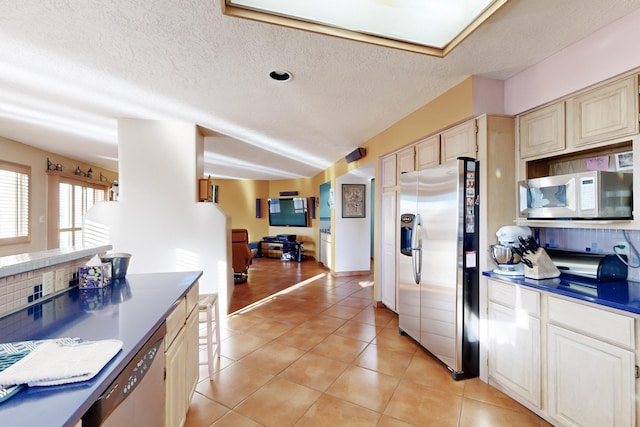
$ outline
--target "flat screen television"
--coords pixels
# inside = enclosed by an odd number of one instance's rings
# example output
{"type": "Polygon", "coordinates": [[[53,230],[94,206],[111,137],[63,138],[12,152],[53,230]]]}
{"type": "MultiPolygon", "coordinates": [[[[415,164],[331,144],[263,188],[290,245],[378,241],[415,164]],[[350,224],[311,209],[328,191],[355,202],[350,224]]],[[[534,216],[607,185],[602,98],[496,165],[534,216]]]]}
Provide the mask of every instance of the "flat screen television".
{"type": "Polygon", "coordinates": [[[309,217],[307,207],[307,202],[306,198],[296,197],[298,198],[272,198],[268,200],[269,224],[271,226],[302,227],[309,227],[309,217]]]}

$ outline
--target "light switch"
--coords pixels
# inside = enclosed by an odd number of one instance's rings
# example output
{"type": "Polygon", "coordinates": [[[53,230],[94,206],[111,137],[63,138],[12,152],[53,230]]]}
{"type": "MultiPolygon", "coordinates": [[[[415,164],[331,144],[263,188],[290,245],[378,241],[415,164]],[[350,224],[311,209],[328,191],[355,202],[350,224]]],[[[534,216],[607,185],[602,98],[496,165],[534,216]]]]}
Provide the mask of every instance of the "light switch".
{"type": "Polygon", "coordinates": [[[54,292],[54,273],[55,272],[51,271],[43,274],[42,279],[42,296],[45,296],[54,292]]]}
{"type": "Polygon", "coordinates": [[[57,292],[63,290],[65,287],[64,278],[65,274],[65,270],[63,269],[59,269],[55,271],[55,291],[57,292]]]}

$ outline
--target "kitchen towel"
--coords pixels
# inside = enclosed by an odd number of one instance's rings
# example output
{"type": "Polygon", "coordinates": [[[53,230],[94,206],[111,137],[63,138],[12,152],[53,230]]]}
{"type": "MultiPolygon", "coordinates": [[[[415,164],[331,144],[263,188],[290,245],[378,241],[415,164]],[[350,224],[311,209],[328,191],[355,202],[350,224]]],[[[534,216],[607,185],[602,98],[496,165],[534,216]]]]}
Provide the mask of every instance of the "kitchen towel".
{"type": "MultiPolygon", "coordinates": [[[[25,341],[6,343],[0,343],[0,371],[1,372],[16,363],[31,352],[39,345],[49,340],[28,340],[30,341],[25,341]]],[[[22,385],[4,386],[0,386],[0,403],[10,398],[27,385],[21,384],[22,385]]],[[[69,343],[75,343],[83,341],[79,338],[59,338],[58,341],[69,343]]]]}
{"type": "Polygon", "coordinates": [[[78,343],[73,343],[54,341],[48,341],[41,344],[23,358],[0,373],[0,386],[10,386],[24,384],[31,386],[49,386],[84,381],[92,378],[122,349],[122,342],[118,340],[102,340],[100,341],[85,341],[78,343]]]}

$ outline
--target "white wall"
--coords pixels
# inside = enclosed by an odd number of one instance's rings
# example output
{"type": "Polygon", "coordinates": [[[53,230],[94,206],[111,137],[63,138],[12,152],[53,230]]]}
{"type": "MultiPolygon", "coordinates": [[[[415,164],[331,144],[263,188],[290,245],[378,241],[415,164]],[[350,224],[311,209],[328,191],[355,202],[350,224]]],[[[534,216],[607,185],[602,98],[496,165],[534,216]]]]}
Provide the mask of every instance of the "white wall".
{"type": "Polygon", "coordinates": [[[333,273],[341,273],[370,271],[371,267],[370,253],[371,231],[370,225],[371,219],[370,180],[366,178],[361,178],[348,175],[336,178],[335,200],[334,198],[335,232],[332,228],[335,251],[333,265],[333,273]],[[365,218],[342,218],[342,184],[365,184],[365,218]]]}
{"type": "Polygon", "coordinates": [[[550,57],[512,77],[505,82],[505,114],[514,115],[554,100],[640,66],[640,49],[637,44],[640,39],[640,11],[639,9],[550,57]]]}
{"type": "Polygon", "coordinates": [[[202,177],[198,151],[202,149],[202,140],[195,125],[190,123],[128,119],[119,119],[118,123],[119,175],[120,196],[118,201],[100,203],[90,210],[85,217],[86,240],[91,239],[100,239],[100,235],[106,236],[114,251],[129,252],[132,256],[129,273],[203,270],[200,282],[200,293],[219,292],[222,301],[229,301],[233,290],[230,238],[230,222],[224,212],[214,203],[197,203],[197,179],[202,177]]]}

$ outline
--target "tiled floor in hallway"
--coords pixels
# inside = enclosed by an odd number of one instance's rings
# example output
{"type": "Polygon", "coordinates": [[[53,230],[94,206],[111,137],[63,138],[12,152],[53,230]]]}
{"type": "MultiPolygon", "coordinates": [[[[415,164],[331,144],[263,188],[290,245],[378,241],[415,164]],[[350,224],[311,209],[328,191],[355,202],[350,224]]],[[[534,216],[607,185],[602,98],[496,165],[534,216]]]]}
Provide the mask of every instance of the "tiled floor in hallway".
{"type": "MultiPolygon", "coordinates": [[[[210,382],[205,364],[200,368],[201,378],[188,413],[186,426],[244,427],[261,426],[283,427],[290,426],[376,426],[380,427],[403,426],[548,426],[546,422],[500,392],[477,379],[454,381],[446,368],[408,337],[399,335],[397,315],[386,308],[373,308],[371,277],[363,276],[334,278],[320,270],[317,275],[260,303],[222,318],[222,357],[218,360],[214,377],[210,382]]],[[[273,259],[260,261],[279,263],[273,259]]]]}

